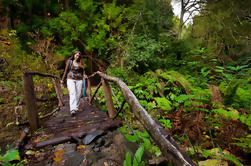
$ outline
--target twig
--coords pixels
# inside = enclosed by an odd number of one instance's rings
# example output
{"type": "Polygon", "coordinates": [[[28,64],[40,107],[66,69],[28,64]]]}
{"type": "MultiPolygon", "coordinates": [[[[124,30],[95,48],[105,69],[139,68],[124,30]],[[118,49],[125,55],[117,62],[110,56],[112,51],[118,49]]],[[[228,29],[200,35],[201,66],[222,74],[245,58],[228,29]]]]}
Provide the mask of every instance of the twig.
{"type": "MultiPolygon", "coordinates": [[[[40,117],[40,119],[43,119],[53,114],[61,108],[59,107],[56,108],[51,112],[45,115],[40,117]]],[[[26,121],[18,123],[18,126],[25,125],[29,123],[28,121],[26,121]]]]}
{"type": "Polygon", "coordinates": [[[45,74],[37,72],[31,71],[25,71],[25,73],[23,74],[28,75],[38,75],[44,77],[50,77],[54,78],[59,79],[57,76],[49,74],[45,74]]]}
{"type": "Polygon", "coordinates": [[[95,96],[102,84],[102,83],[101,81],[98,85],[98,86],[95,91],[90,101],[90,104],[92,104],[92,102],[95,96]]]}
{"type": "Polygon", "coordinates": [[[114,117],[113,120],[116,119],[116,118],[122,110],[125,103],[126,103],[125,99],[122,103],[122,106],[121,104],[120,108],[117,113],[114,117]]]}

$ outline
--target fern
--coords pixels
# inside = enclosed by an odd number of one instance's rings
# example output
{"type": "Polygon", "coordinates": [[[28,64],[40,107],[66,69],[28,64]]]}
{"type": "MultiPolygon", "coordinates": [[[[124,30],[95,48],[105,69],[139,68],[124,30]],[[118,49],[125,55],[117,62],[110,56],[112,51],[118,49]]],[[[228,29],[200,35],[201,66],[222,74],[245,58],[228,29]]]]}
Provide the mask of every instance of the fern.
{"type": "Polygon", "coordinates": [[[172,109],[171,102],[167,99],[163,97],[162,98],[158,97],[156,98],[155,99],[159,107],[164,110],[168,110],[168,111],[172,109]]]}
{"type": "Polygon", "coordinates": [[[245,116],[241,115],[239,115],[235,113],[232,111],[228,111],[221,108],[219,109],[213,109],[212,112],[214,112],[214,113],[222,115],[225,118],[230,119],[237,120],[239,119],[242,123],[247,125],[249,128],[250,130],[251,126],[251,119],[250,117],[246,118],[245,116]]]}
{"type": "Polygon", "coordinates": [[[187,94],[191,94],[190,93],[192,87],[190,83],[183,75],[176,71],[170,71],[164,72],[161,70],[156,70],[156,72],[158,76],[168,80],[171,80],[179,82],[179,83],[185,90],[187,94]]]}
{"type": "Polygon", "coordinates": [[[240,141],[236,143],[232,143],[232,144],[237,146],[242,147],[245,152],[250,153],[251,151],[251,134],[247,135],[246,137],[238,138],[232,138],[235,140],[240,141]]]}

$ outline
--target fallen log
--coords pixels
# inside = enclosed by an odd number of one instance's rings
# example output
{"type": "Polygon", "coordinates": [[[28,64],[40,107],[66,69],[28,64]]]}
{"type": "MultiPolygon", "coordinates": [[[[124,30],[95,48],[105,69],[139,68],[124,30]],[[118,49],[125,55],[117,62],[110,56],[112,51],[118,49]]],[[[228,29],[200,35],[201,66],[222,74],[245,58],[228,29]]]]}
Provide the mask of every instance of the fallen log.
{"type": "Polygon", "coordinates": [[[66,136],[64,137],[60,137],[52,139],[45,141],[39,142],[36,144],[36,148],[41,148],[48,145],[53,145],[66,142],[71,140],[73,138],[70,136],[66,136]]]}
{"type": "Polygon", "coordinates": [[[158,145],[162,153],[167,159],[167,160],[173,162],[175,166],[176,165],[183,166],[195,166],[195,165],[189,157],[183,152],[180,149],[175,141],[168,132],[167,130],[166,130],[148,114],[148,113],[140,104],[136,97],[124,82],[118,78],[109,76],[103,73],[98,71],[97,74],[99,74],[101,77],[107,81],[111,81],[117,84],[121,90],[123,94],[125,99],[131,108],[133,112],[152,137],[154,140],[158,145]]]}

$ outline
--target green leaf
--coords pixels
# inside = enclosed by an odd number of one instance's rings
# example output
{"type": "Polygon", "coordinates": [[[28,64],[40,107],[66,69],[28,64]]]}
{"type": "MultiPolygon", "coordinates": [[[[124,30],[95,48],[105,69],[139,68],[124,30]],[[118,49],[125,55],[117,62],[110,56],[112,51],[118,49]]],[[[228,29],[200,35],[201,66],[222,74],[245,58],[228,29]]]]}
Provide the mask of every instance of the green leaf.
{"type": "Polygon", "coordinates": [[[233,156],[228,154],[224,154],[223,158],[224,156],[224,159],[229,160],[233,162],[238,166],[243,166],[243,165],[237,158],[233,156]]]}
{"type": "Polygon", "coordinates": [[[146,149],[150,151],[151,151],[152,147],[152,145],[149,139],[145,138],[143,138],[144,143],[143,144],[146,149]]]}
{"type": "Polygon", "coordinates": [[[0,161],[7,161],[20,160],[19,152],[16,150],[12,150],[14,151],[8,151],[4,156],[0,158],[0,161]]]}
{"type": "Polygon", "coordinates": [[[142,144],[137,151],[136,151],[133,162],[133,166],[139,166],[141,162],[144,151],[144,147],[142,144]]]}
{"type": "Polygon", "coordinates": [[[123,166],[131,166],[131,156],[129,152],[126,153],[126,158],[123,164],[123,166]]]}
{"type": "Polygon", "coordinates": [[[172,109],[171,104],[171,102],[165,98],[163,96],[162,98],[159,97],[155,98],[155,99],[158,105],[161,109],[167,110],[171,110],[172,109]]]}
{"type": "Polygon", "coordinates": [[[132,135],[126,134],[124,135],[127,140],[131,142],[135,142],[139,141],[139,139],[138,135],[132,135]]]}

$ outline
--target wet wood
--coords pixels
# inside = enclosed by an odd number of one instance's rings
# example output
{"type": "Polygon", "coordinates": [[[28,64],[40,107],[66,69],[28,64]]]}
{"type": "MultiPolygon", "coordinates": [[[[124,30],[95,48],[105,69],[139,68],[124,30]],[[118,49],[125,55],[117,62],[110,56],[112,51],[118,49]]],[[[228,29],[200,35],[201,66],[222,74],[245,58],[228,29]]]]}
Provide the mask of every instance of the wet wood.
{"type": "Polygon", "coordinates": [[[60,137],[52,139],[46,141],[40,142],[36,144],[36,148],[41,148],[48,145],[53,145],[66,142],[71,140],[71,136],[66,136],[64,137],[60,137]]]}
{"type": "Polygon", "coordinates": [[[188,166],[193,166],[195,165],[189,157],[183,152],[182,152],[175,141],[168,132],[167,130],[166,130],[148,114],[148,113],[140,104],[136,97],[124,82],[118,78],[109,76],[101,72],[97,72],[102,78],[108,81],[111,81],[117,84],[123,94],[125,99],[131,108],[131,109],[135,115],[150,134],[154,140],[158,145],[162,153],[167,159],[167,160],[171,161],[175,164],[173,165],[188,166]]]}
{"type": "Polygon", "coordinates": [[[28,119],[32,132],[33,131],[39,128],[39,121],[37,109],[36,103],[36,99],[34,89],[34,85],[32,75],[28,73],[24,73],[23,78],[24,88],[24,92],[25,104],[27,109],[28,119]]]}
{"type": "Polygon", "coordinates": [[[58,100],[59,101],[58,106],[61,107],[64,105],[63,102],[62,96],[63,96],[61,87],[60,82],[60,80],[55,78],[53,80],[54,85],[58,100]]]}
{"type": "Polygon", "coordinates": [[[40,148],[50,145],[54,145],[65,142],[70,141],[81,143],[81,139],[86,135],[97,130],[103,130],[105,133],[109,130],[115,129],[121,126],[122,122],[119,120],[113,120],[108,117],[106,112],[98,110],[95,106],[91,105],[86,101],[82,100],[80,102],[80,108],[79,112],[77,112],[75,117],[71,117],[69,110],[69,95],[63,96],[63,102],[66,104],[62,107],[60,109],[55,116],[51,116],[51,118],[42,126],[47,130],[42,134],[50,136],[48,140],[41,142],[33,142],[37,139],[33,139],[28,142],[27,147],[40,148]]]}
{"type": "Polygon", "coordinates": [[[116,115],[116,114],[113,102],[112,100],[111,91],[110,87],[108,82],[102,78],[101,79],[103,88],[106,101],[106,104],[108,109],[109,117],[112,118],[116,115]]]}

